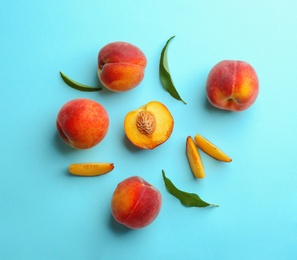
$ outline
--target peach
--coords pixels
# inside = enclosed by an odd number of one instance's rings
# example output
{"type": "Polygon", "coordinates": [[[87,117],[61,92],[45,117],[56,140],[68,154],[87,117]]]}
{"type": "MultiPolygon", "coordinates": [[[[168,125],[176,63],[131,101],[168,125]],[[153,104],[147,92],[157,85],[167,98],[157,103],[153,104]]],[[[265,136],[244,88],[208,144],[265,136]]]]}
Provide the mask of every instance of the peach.
{"type": "Polygon", "coordinates": [[[126,116],[124,120],[124,130],[128,139],[137,147],[143,149],[153,149],[167,141],[171,135],[173,130],[174,124],[174,120],[170,112],[167,107],[163,104],[157,101],[152,101],[137,109],[129,112],[126,116]]]}
{"type": "Polygon", "coordinates": [[[92,100],[84,98],[79,98],[70,101],[63,105],[58,114],[56,121],[56,125],[58,132],[61,137],[65,142],[67,144],[74,148],[81,149],[85,149],[90,148],[96,145],[103,140],[107,133],[109,125],[109,119],[108,114],[104,107],[98,103],[92,100]]]}
{"type": "Polygon", "coordinates": [[[132,176],[124,180],[118,184],[113,194],[111,204],[111,211],[114,218],[117,222],[126,226],[132,229],[137,229],[142,228],[150,224],[155,220],[161,209],[162,199],[160,191],[140,177],[136,176],[132,176]]]}
{"type": "Polygon", "coordinates": [[[99,52],[98,57],[98,77],[102,84],[108,89],[115,92],[122,92],[127,91],[134,88],[139,85],[143,78],[145,69],[147,62],[146,56],[144,54],[139,48],[129,43],[123,42],[112,42],[103,47],[99,52]]]}
{"type": "Polygon", "coordinates": [[[251,106],[255,101],[258,95],[259,91],[259,83],[258,78],[256,72],[252,66],[246,62],[242,61],[230,60],[223,60],[214,66],[211,70],[208,76],[206,86],[206,94],[209,101],[212,105],[220,109],[235,111],[240,111],[245,110],[251,106]]]}

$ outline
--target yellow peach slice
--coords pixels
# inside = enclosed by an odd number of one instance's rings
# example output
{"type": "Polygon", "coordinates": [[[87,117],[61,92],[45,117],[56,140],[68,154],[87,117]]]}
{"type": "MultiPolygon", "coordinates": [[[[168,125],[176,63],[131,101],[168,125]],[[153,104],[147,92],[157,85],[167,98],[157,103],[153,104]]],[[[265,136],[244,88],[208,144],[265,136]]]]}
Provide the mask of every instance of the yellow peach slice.
{"type": "Polygon", "coordinates": [[[196,145],[192,137],[190,136],[188,136],[186,142],[186,154],[188,159],[189,165],[193,174],[196,178],[204,178],[205,176],[205,174],[203,164],[201,159],[200,154],[196,145]]]}
{"type": "Polygon", "coordinates": [[[212,143],[208,140],[202,136],[198,134],[195,135],[194,139],[197,145],[201,150],[215,159],[225,162],[231,162],[232,160],[229,156],[212,143]]]}
{"type": "Polygon", "coordinates": [[[81,176],[96,176],[105,174],[113,170],[114,168],[114,164],[112,163],[79,163],[75,164],[70,164],[69,168],[69,172],[74,175],[81,176]]]}

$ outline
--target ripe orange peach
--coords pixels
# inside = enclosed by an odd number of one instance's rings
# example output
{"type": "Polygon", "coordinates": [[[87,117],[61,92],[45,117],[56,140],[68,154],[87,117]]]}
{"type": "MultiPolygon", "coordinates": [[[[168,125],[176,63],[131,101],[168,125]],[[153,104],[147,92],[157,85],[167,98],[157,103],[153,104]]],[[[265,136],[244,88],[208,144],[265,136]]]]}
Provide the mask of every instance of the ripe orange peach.
{"type": "Polygon", "coordinates": [[[147,182],[142,178],[137,176],[133,176],[124,180],[118,184],[113,194],[111,204],[111,208],[112,214],[115,220],[120,223],[132,229],[137,229],[142,228],[152,223],[160,212],[162,202],[161,193],[153,186],[147,182]]]}
{"type": "Polygon", "coordinates": [[[127,91],[134,88],[139,85],[143,78],[145,69],[147,62],[146,56],[144,54],[139,48],[129,43],[123,42],[112,42],[103,47],[99,52],[98,57],[98,75],[99,79],[104,86],[108,89],[115,92],[122,92],[127,91]]]}
{"type": "Polygon", "coordinates": [[[245,110],[251,106],[255,101],[258,95],[259,89],[259,83],[258,78],[256,72],[252,66],[246,62],[242,61],[230,60],[223,60],[214,66],[210,72],[207,79],[206,88],[206,94],[209,101],[212,105],[218,108],[226,110],[236,111],[240,111],[245,110]]]}
{"type": "Polygon", "coordinates": [[[78,98],[70,101],[63,105],[59,112],[57,116],[56,122],[56,126],[59,134],[64,141],[69,145],[74,148],[81,149],[85,149],[90,148],[96,145],[101,142],[107,133],[109,125],[109,119],[108,114],[104,107],[98,103],[92,100],[84,98],[78,98]]]}

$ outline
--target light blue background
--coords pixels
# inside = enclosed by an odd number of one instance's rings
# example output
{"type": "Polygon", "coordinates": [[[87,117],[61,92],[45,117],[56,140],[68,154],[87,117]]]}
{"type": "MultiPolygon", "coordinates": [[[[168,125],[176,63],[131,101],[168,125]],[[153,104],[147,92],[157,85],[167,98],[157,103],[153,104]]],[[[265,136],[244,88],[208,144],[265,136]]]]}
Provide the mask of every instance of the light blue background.
{"type": "Polygon", "coordinates": [[[297,259],[297,227],[296,116],[297,2],[293,0],[252,0],[248,1],[222,0],[199,1],[163,0],[140,1],[120,0],[62,1],[6,0],[0,2],[0,51],[0,120],[1,124],[0,223],[0,259],[7,259],[193,259],[297,259]],[[60,70],[81,83],[97,85],[97,53],[105,44],[118,40],[127,41],[140,47],[147,56],[148,63],[144,80],[138,88],[126,93],[111,93],[105,89],[94,93],[79,92],[66,86],[59,76],[60,70]],[[256,102],[250,109],[239,113],[226,112],[210,107],[205,96],[205,80],[212,66],[224,59],[236,59],[248,61],[257,71],[260,82],[260,93],[256,102]],[[65,102],[78,97],[91,98],[105,106],[110,115],[110,129],[104,141],[93,149],[77,151],[66,146],[57,135],[55,122],[58,111],[65,102]],[[141,176],[161,190],[164,204],[158,218],[149,226],[140,230],[129,230],[114,222],[110,213],[110,200],[116,185],[122,180],[133,175],[141,176]],[[172,136],[166,143],[152,151],[141,151],[133,148],[125,138],[122,121],[127,112],[152,100],[159,100],[169,108],[175,118],[175,127],[172,136]],[[201,153],[207,177],[202,180],[193,179],[185,154],[185,140],[188,135],[194,136],[197,132],[202,134],[227,152],[234,160],[229,164],[220,163],[201,153]],[[206,201],[219,204],[220,208],[186,208],[166,191],[161,174],[162,168],[178,188],[199,194],[206,201]],[[161,86],[158,73],[159,55],[167,40],[173,35],[177,37],[169,44],[168,59],[173,80],[186,105],[172,98],[161,86]],[[106,175],[93,178],[72,177],[66,171],[71,162],[106,161],[115,163],[115,170],[106,175]]]}

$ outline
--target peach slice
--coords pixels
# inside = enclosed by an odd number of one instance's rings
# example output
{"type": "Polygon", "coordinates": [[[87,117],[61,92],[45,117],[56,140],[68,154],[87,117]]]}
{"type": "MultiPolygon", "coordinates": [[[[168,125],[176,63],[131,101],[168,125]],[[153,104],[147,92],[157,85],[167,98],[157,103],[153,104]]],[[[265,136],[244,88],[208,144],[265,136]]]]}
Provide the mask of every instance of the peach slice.
{"type": "Polygon", "coordinates": [[[189,165],[193,174],[196,178],[204,178],[205,176],[204,168],[203,165],[200,154],[196,145],[192,137],[190,136],[188,136],[186,140],[186,154],[188,159],[189,165]]]}
{"type": "Polygon", "coordinates": [[[227,162],[231,162],[232,160],[229,156],[212,143],[208,140],[202,136],[198,134],[196,134],[194,138],[195,141],[197,145],[201,150],[215,159],[220,161],[227,162]]]}
{"type": "Polygon", "coordinates": [[[137,147],[144,149],[153,149],[165,142],[171,135],[173,130],[174,122],[173,118],[170,112],[167,107],[163,104],[157,101],[151,101],[145,105],[135,110],[129,112],[126,116],[124,120],[124,130],[128,139],[137,147]]]}
{"type": "Polygon", "coordinates": [[[70,164],[69,168],[69,172],[74,175],[81,176],[96,176],[105,174],[113,170],[114,168],[114,164],[112,163],[79,163],[75,164],[70,164]]]}

